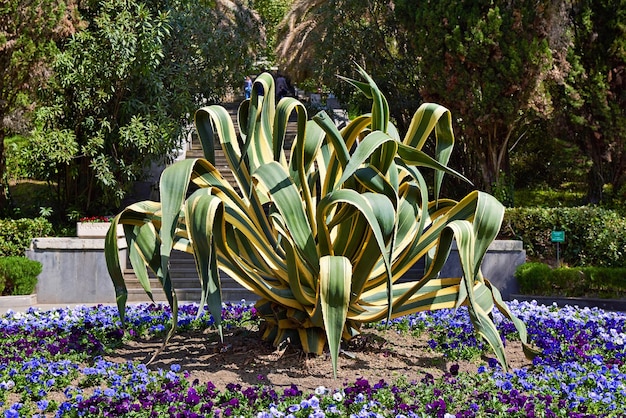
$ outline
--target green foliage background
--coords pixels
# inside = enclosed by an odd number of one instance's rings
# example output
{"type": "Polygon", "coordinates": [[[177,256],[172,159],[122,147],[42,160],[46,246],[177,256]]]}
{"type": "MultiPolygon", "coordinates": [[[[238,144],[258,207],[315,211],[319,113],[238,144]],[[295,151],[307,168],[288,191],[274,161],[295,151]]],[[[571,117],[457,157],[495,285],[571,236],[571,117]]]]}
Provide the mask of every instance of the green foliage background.
{"type": "MultiPolygon", "coordinates": [[[[626,2],[622,0],[526,1],[495,2],[489,1],[447,1],[429,2],[368,0],[364,1],[345,0],[337,1],[302,0],[295,2],[284,21],[277,53],[279,60],[293,75],[298,83],[308,79],[337,93],[346,106],[361,105],[343,90],[335,76],[337,67],[346,75],[350,61],[356,61],[381,82],[381,89],[388,93],[391,113],[401,130],[408,116],[423,100],[443,103],[457,116],[454,122],[463,150],[450,163],[482,190],[499,190],[510,196],[510,189],[548,182],[560,188],[561,173],[584,172],[585,203],[626,202],[624,146],[626,60],[624,55],[626,39],[626,2]],[[523,164],[515,164],[516,157],[524,160],[523,164]]],[[[447,187],[457,194],[466,192],[461,183],[452,183],[447,187]]]]}
{"type": "Polygon", "coordinates": [[[521,239],[529,257],[534,260],[539,260],[549,262],[556,260],[556,244],[551,242],[551,230],[560,230],[565,232],[565,242],[560,245],[560,257],[566,264],[574,266],[626,267],[626,218],[618,212],[593,206],[585,206],[570,208],[512,208],[506,210],[502,228],[499,237],[505,239],[521,239]]]}
{"type": "Polygon", "coordinates": [[[24,218],[16,220],[6,219],[0,219],[0,257],[17,256],[23,256],[26,250],[30,247],[32,239],[38,237],[45,237],[52,233],[52,225],[46,218],[37,218],[33,219],[24,218]]]}
{"type": "Polygon", "coordinates": [[[626,297],[626,268],[612,268],[590,267],[571,268],[567,267],[552,269],[545,264],[533,262],[520,265],[516,271],[515,276],[520,286],[521,293],[531,295],[575,297],[608,298],[616,299],[626,297]]]}
{"type": "Polygon", "coordinates": [[[34,177],[48,181],[56,190],[58,212],[66,213],[74,209],[84,214],[101,213],[108,208],[117,208],[133,191],[134,183],[147,177],[152,166],[163,166],[172,161],[190,131],[190,116],[200,104],[219,101],[241,82],[253,62],[253,49],[261,39],[258,19],[245,7],[231,8],[223,2],[157,1],[130,2],[118,0],[106,0],[78,4],[78,10],[86,28],[59,43],[59,52],[55,57],[52,76],[39,96],[40,104],[35,113],[35,127],[22,157],[34,177]]]}
{"type": "Polygon", "coordinates": [[[277,30],[279,25],[293,2],[293,0],[249,0],[251,8],[258,12],[261,18],[265,32],[267,44],[263,54],[269,62],[273,62],[275,59],[275,47],[277,40],[277,30]]]}
{"type": "Polygon", "coordinates": [[[73,32],[73,24],[68,18],[70,14],[65,2],[53,0],[36,0],[28,3],[18,0],[3,0],[0,7],[0,79],[0,216],[6,211],[8,204],[8,178],[6,169],[5,146],[5,139],[9,134],[23,131],[27,129],[26,111],[32,107],[34,94],[47,77],[47,66],[57,49],[54,41],[73,32]]]}
{"type": "Polygon", "coordinates": [[[42,272],[42,265],[39,261],[34,261],[24,257],[14,256],[9,257],[0,257],[0,295],[28,295],[34,293],[37,282],[37,276],[42,272]]]}
{"type": "Polygon", "coordinates": [[[572,2],[569,24],[565,29],[570,43],[557,65],[561,72],[560,77],[554,79],[551,89],[555,106],[559,111],[555,115],[551,128],[551,134],[575,145],[591,162],[586,181],[588,186],[587,201],[592,203],[605,202],[617,197],[623,203],[626,199],[626,116],[626,0],[579,0],[572,2]],[[606,185],[610,185],[613,193],[606,193],[606,185]]]}

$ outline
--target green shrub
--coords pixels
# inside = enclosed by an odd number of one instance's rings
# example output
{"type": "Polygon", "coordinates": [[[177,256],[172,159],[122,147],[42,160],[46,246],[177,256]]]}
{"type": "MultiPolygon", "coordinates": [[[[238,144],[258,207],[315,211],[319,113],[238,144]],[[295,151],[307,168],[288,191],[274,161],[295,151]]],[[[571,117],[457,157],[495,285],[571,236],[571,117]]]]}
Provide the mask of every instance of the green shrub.
{"type": "Polygon", "coordinates": [[[531,262],[520,265],[516,271],[515,276],[518,281],[521,294],[544,296],[582,297],[605,298],[626,298],[626,268],[582,267],[575,268],[567,267],[552,269],[547,264],[531,262]]]}
{"type": "Polygon", "coordinates": [[[584,188],[581,189],[572,187],[573,188],[562,190],[548,188],[543,190],[516,189],[514,192],[514,202],[516,207],[542,207],[546,208],[555,207],[574,207],[582,205],[585,195],[584,188]]]}
{"type": "Polygon", "coordinates": [[[552,287],[555,293],[571,297],[580,297],[588,295],[590,289],[584,273],[581,268],[572,268],[564,267],[552,270],[551,279],[552,287]]]}
{"type": "Polygon", "coordinates": [[[37,282],[37,276],[42,272],[42,264],[24,257],[12,256],[10,257],[0,257],[0,282],[4,282],[4,288],[1,295],[27,295],[34,292],[37,282]]]}
{"type": "Polygon", "coordinates": [[[14,220],[12,219],[0,219],[0,257],[19,256],[25,256],[25,250],[29,248],[33,238],[45,236],[49,235],[52,231],[52,225],[46,218],[41,218],[30,219],[26,218],[14,220]]]}
{"type": "Polygon", "coordinates": [[[5,146],[8,151],[6,154],[6,167],[8,178],[14,181],[28,176],[28,166],[23,156],[22,149],[28,146],[28,138],[21,135],[16,135],[5,139],[5,146]]]}
{"type": "Polygon", "coordinates": [[[551,230],[561,230],[565,232],[565,242],[560,245],[560,259],[567,264],[575,266],[626,267],[626,219],[617,212],[593,206],[584,206],[573,208],[514,208],[506,210],[502,228],[498,238],[505,239],[521,239],[524,243],[524,247],[530,259],[536,261],[556,260],[556,244],[551,242],[551,230]]]}
{"type": "Polygon", "coordinates": [[[515,276],[518,281],[521,292],[525,294],[532,294],[536,291],[546,291],[550,290],[550,277],[552,271],[548,265],[541,263],[532,262],[530,263],[525,263],[521,265],[516,269],[515,276]]]}

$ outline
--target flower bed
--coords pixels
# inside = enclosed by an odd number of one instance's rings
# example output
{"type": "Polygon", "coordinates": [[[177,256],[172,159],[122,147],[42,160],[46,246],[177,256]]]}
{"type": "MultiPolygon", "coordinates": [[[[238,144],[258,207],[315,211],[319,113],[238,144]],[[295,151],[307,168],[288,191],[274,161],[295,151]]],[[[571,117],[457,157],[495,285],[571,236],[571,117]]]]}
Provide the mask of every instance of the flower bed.
{"type": "MultiPolygon", "coordinates": [[[[76,236],[80,238],[90,238],[103,239],[106,235],[109,229],[110,225],[110,221],[98,221],[95,220],[91,221],[82,221],[76,223],[76,236]]],[[[119,225],[117,227],[117,236],[119,237],[123,236],[123,226],[119,225]]]]}
{"type": "MultiPolygon", "coordinates": [[[[167,369],[152,370],[139,362],[115,363],[104,359],[103,355],[130,340],[161,334],[169,313],[166,307],[145,304],[127,307],[128,328],[126,334],[121,330],[116,308],[107,306],[8,313],[0,318],[0,401],[4,416],[125,416],[140,417],[147,416],[342,417],[346,416],[417,417],[472,417],[485,416],[524,417],[528,416],[569,417],[623,416],[626,411],[625,349],[626,315],[596,309],[548,306],[513,302],[509,307],[527,323],[532,342],[542,350],[531,366],[504,372],[493,359],[476,362],[475,370],[461,371],[455,363],[439,378],[426,373],[416,381],[371,381],[360,379],[333,388],[319,387],[313,391],[302,391],[296,384],[277,391],[260,376],[258,385],[231,384],[221,390],[211,383],[190,381],[188,372],[175,363],[167,369]]],[[[430,349],[440,352],[448,359],[460,359],[467,355],[474,356],[486,349],[472,334],[467,311],[461,310],[417,314],[396,321],[391,325],[401,333],[428,335],[430,349]]],[[[227,328],[258,320],[252,307],[242,304],[223,307],[227,328]]],[[[196,318],[197,306],[181,306],[180,326],[183,331],[201,329],[212,325],[212,318],[206,314],[196,318]]],[[[514,327],[496,311],[494,317],[502,335],[508,340],[515,339],[514,327]]]]}

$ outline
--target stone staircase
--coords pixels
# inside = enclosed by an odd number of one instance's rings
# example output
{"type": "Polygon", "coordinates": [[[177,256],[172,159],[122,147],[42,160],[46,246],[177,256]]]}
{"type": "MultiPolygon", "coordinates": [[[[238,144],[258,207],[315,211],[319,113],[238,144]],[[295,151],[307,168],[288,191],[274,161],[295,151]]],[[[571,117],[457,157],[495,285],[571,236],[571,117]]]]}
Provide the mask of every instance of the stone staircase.
{"type": "MultiPolygon", "coordinates": [[[[193,257],[191,254],[173,250],[170,265],[171,277],[179,302],[199,302],[201,297],[201,286],[193,257]]],[[[220,280],[222,289],[222,301],[238,302],[244,299],[251,302],[258,300],[258,296],[242,287],[230,277],[224,273],[220,271],[220,280]]],[[[128,290],[128,302],[147,302],[150,300],[131,269],[127,268],[125,271],[125,279],[128,290]]],[[[167,300],[159,282],[155,275],[150,274],[150,284],[154,300],[158,302],[163,302],[167,300]]]]}
{"type": "MultiPolygon", "coordinates": [[[[170,265],[171,277],[179,301],[192,302],[199,302],[201,297],[201,286],[196,269],[194,260],[192,255],[178,251],[173,251],[171,256],[170,265]]],[[[230,277],[221,271],[220,276],[222,288],[222,301],[238,302],[243,299],[247,301],[258,301],[258,296],[242,287],[230,277]]],[[[146,302],[150,300],[143,289],[130,267],[124,273],[128,291],[128,302],[146,302]]],[[[235,178],[229,167],[225,156],[220,146],[216,143],[215,150],[215,166],[230,184],[236,187],[235,178]]],[[[199,139],[194,135],[190,146],[186,153],[186,158],[200,158],[204,156],[199,139]]],[[[167,301],[156,276],[152,276],[150,282],[151,287],[155,301],[167,301]]],[[[235,125],[235,128],[238,134],[238,127],[236,121],[236,114],[239,104],[229,103],[222,105],[228,110],[235,125]]],[[[296,125],[295,120],[288,125],[286,146],[290,146],[295,134],[296,125]]]]}
{"type": "MultiPolygon", "coordinates": [[[[228,165],[226,157],[219,144],[216,142],[214,151],[215,155],[215,166],[225,179],[234,187],[236,186],[235,177],[228,165]]],[[[186,153],[186,158],[204,158],[203,150],[200,141],[195,132],[191,135],[191,143],[186,153]]],[[[234,124],[237,135],[239,135],[239,131],[237,123],[237,115],[238,105],[234,103],[229,103],[223,105],[229,113],[234,124]]]]}

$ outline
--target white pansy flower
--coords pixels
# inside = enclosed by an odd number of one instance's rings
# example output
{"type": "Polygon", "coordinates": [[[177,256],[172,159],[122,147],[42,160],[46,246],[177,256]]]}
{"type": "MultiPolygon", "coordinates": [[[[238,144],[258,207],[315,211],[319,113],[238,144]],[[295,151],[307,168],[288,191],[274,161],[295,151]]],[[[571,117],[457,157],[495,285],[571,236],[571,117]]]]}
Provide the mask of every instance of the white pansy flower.
{"type": "Polygon", "coordinates": [[[343,400],[344,396],[342,392],[335,392],[333,395],[333,399],[337,402],[339,402],[343,400]]]}

